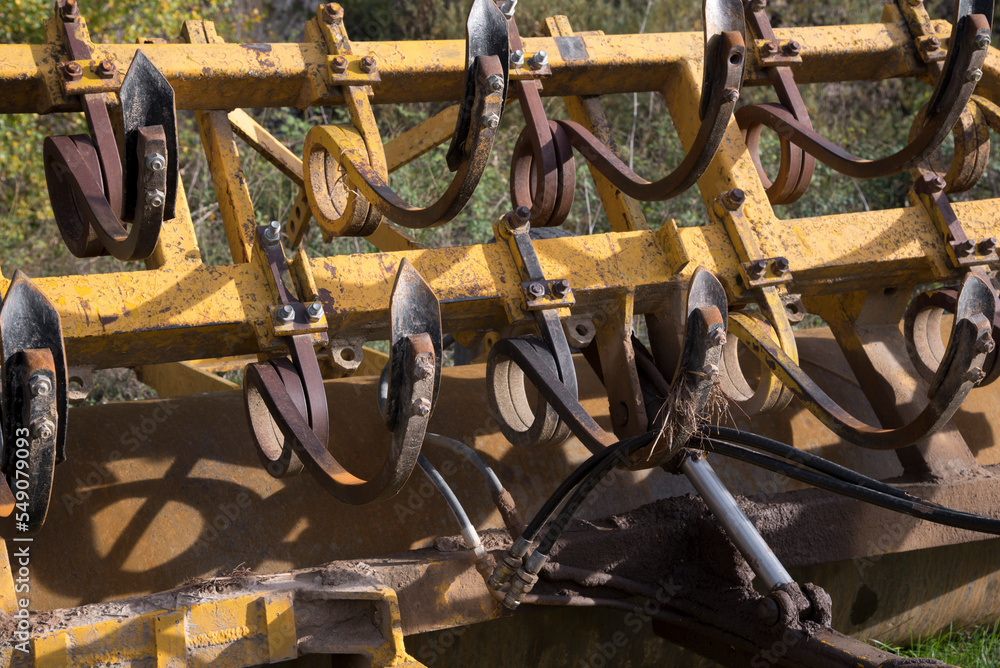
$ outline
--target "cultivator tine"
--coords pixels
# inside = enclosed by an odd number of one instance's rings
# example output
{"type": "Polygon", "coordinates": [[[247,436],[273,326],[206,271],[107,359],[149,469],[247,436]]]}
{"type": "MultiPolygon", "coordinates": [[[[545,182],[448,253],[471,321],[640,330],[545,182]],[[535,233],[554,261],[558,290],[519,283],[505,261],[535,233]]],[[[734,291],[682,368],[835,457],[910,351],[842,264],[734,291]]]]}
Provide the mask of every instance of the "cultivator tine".
{"type": "MultiPolygon", "coordinates": [[[[180,38],[143,35],[136,46],[98,43],[74,0],[57,0],[40,45],[0,45],[0,113],[84,113],[86,134],[46,137],[24,174],[0,179],[7,224],[47,208],[21,188],[43,170],[55,224],[73,256],[145,262],[144,270],[104,273],[107,260],[86,260],[81,275],[59,276],[59,257],[10,251],[39,278],[15,271],[0,305],[0,558],[0,613],[1,664],[17,668],[47,665],[216,665],[226,668],[293,662],[307,654],[353,656],[380,666],[509,662],[512,643],[594,666],[582,643],[606,618],[535,616],[531,624],[483,625],[526,606],[610,607],[654,622],[653,632],[728,666],[883,668],[945,664],[895,656],[835,632],[834,627],[896,643],[955,619],[983,622],[1000,575],[984,537],[1000,536],[999,386],[985,387],[1000,376],[1000,199],[989,194],[990,132],[1000,132],[1000,59],[990,45],[994,0],[955,0],[950,31],[917,0],[886,3],[879,23],[815,28],[792,26],[800,6],[770,17],[766,0],[701,0],[702,31],[662,34],[652,4],[632,36],[559,15],[517,25],[517,0],[470,0],[463,39],[420,41],[379,14],[332,2],[317,6],[297,43],[226,43],[212,21],[184,20],[180,38]],[[891,116],[857,138],[866,150],[909,129],[904,148],[874,160],[862,159],[816,131],[834,84],[915,79],[934,85],[909,127],[891,116]],[[805,198],[818,161],[854,180],[913,174],[906,206],[898,203],[898,182],[848,195],[824,175],[822,198],[805,198]],[[157,398],[108,406],[105,369],[132,368],[157,398]],[[760,151],[765,127],[776,133],[781,160],[769,178],[760,151]],[[193,112],[205,155],[189,154],[180,109],[193,112]],[[772,87],[772,101],[738,105],[745,85],[772,87]],[[923,558],[935,576],[898,581],[923,558]],[[188,157],[194,199],[187,201],[179,177],[188,157]],[[75,413],[66,465],[68,404],[89,398],[75,413]],[[357,40],[369,22],[394,40],[357,40]],[[815,572],[818,583],[796,582],[788,572],[815,572]],[[237,139],[264,159],[248,165],[237,139]],[[257,225],[268,210],[290,222],[257,225]],[[522,113],[503,117],[510,94],[522,113]],[[838,214],[857,193],[864,205],[838,214]],[[654,203],[677,198],[668,216],[654,203]],[[641,113],[638,95],[658,94],[641,113]],[[954,155],[940,155],[949,132],[954,155]]],[[[647,631],[601,646],[603,664],[677,663],[647,631]]],[[[10,246],[45,249],[46,235],[3,229],[10,246]]]]}

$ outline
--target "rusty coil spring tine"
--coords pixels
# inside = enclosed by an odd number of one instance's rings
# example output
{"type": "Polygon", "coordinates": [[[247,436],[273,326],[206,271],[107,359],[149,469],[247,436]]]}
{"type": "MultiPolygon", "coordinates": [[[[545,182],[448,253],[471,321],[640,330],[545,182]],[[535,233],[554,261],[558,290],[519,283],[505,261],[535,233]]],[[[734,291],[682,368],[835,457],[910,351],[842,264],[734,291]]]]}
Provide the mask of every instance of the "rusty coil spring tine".
{"type": "MultiPolygon", "coordinates": [[[[904,316],[904,336],[910,358],[918,372],[926,381],[931,382],[945,357],[946,348],[941,336],[941,318],[944,313],[954,314],[958,297],[958,291],[950,288],[923,292],[916,296],[908,306],[904,316]]],[[[988,352],[983,368],[987,376],[979,383],[980,387],[992,384],[1000,374],[1000,364],[997,363],[1000,352],[994,345],[988,352]]],[[[1000,312],[996,312],[994,316],[992,335],[994,341],[1000,337],[1000,323],[996,322],[1000,312]]]]}
{"type": "Polygon", "coordinates": [[[747,123],[761,124],[772,129],[828,166],[848,176],[866,179],[893,175],[912,168],[934,151],[951,132],[972,95],[986,57],[986,49],[977,48],[974,41],[978,35],[989,35],[989,24],[982,15],[972,15],[957,23],[953,31],[952,46],[945,68],[932,95],[924,126],[904,148],[891,155],[875,160],[862,159],[827,140],[795,118],[792,112],[780,105],[768,104],[746,107],[743,113],[747,123]]]}
{"type": "Polygon", "coordinates": [[[914,420],[903,426],[891,429],[875,428],[857,419],[842,409],[796,364],[779,347],[774,345],[763,329],[751,318],[738,313],[730,314],[731,330],[761,359],[773,365],[775,374],[803,403],[816,417],[841,438],[865,448],[880,450],[901,448],[919,441],[938,430],[952,417],[973,387],[984,378],[982,366],[992,340],[991,331],[995,308],[992,290],[977,276],[971,274],[966,277],[956,308],[956,318],[944,360],[930,386],[928,404],[914,420]]]}
{"type": "Polygon", "coordinates": [[[99,184],[103,179],[100,160],[96,148],[88,135],[73,135],[68,137],[46,138],[43,150],[47,187],[52,210],[61,235],[67,247],[74,256],[82,258],[104,256],[107,252],[90,223],[81,215],[73,189],[68,183],[65,171],[68,167],[63,160],[50,161],[48,144],[49,140],[59,143],[66,142],[65,152],[69,153],[69,143],[79,152],[79,159],[99,184]]]}
{"type": "Polygon", "coordinates": [[[77,143],[69,136],[46,137],[43,146],[43,157],[46,179],[57,223],[71,250],[93,251],[90,234],[95,235],[105,249],[117,259],[125,261],[148,258],[155,249],[162,223],[165,204],[166,170],[154,170],[147,166],[145,158],[152,154],[166,154],[166,140],[161,126],[140,129],[138,146],[141,160],[139,182],[147,196],[138,198],[131,228],[127,230],[125,225],[112,209],[101,183],[100,171],[94,172],[95,163],[91,162],[93,154],[86,142],[77,143]]]}
{"type": "Polygon", "coordinates": [[[580,124],[570,121],[558,121],[572,144],[598,171],[627,196],[643,201],[658,201],[672,198],[694,185],[714,158],[723,138],[741,89],[745,56],[745,48],[741,33],[734,31],[723,32],[715,58],[705,58],[720,73],[711,79],[712,86],[703,90],[703,96],[707,96],[707,107],[696,137],[680,165],[669,174],[655,182],[649,182],[637,175],[609,149],[580,124]]]}
{"type": "MultiPolygon", "coordinates": [[[[556,409],[547,401],[541,388],[537,388],[534,406],[530,405],[524,384],[525,374],[521,364],[498,351],[496,344],[489,353],[486,376],[488,399],[491,411],[499,423],[501,432],[515,446],[521,448],[538,448],[559,445],[569,436],[570,429],[561,419],[556,409]]],[[[528,337],[523,340],[536,351],[537,363],[545,365],[553,374],[554,382],[563,387],[554,358],[543,341],[535,337],[528,337]]],[[[566,391],[568,397],[573,395],[566,391]]]]}
{"type": "Polygon", "coordinates": [[[273,477],[278,478],[296,475],[301,472],[303,465],[296,452],[301,450],[301,446],[287,438],[275,422],[263,397],[265,390],[259,371],[259,365],[270,365],[278,374],[296,410],[304,416],[307,412],[304,393],[293,364],[286,359],[279,359],[260,363],[248,364],[244,371],[243,390],[248,422],[254,441],[256,451],[265,470],[273,477]]]}
{"type": "Polygon", "coordinates": [[[510,442],[519,447],[547,445],[544,443],[532,443],[530,439],[534,434],[544,435],[556,431],[549,422],[558,421],[558,426],[571,432],[593,453],[617,442],[617,438],[603,430],[586,411],[575,396],[568,390],[558,377],[554,359],[543,342],[535,337],[501,339],[490,349],[487,365],[487,392],[492,412],[500,424],[501,431],[510,442]],[[535,407],[538,411],[532,419],[531,410],[522,391],[516,396],[512,393],[523,387],[525,377],[533,383],[539,397],[535,407]],[[545,419],[544,425],[536,426],[545,419]]]}
{"type": "Polygon", "coordinates": [[[511,161],[510,194],[514,208],[525,206],[532,211],[529,219],[533,226],[559,226],[564,222],[572,207],[576,184],[576,171],[572,145],[562,127],[554,121],[548,121],[550,140],[540,154],[547,157],[550,151],[554,153],[556,185],[554,189],[555,197],[550,209],[546,210],[542,198],[538,198],[539,188],[548,188],[548,178],[535,172],[546,162],[536,160],[533,144],[535,135],[530,125],[521,132],[513,150],[511,161]]]}
{"type": "MultiPolygon", "coordinates": [[[[416,464],[429,416],[418,409],[422,399],[428,401],[433,391],[433,377],[418,379],[412,374],[407,375],[408,384],[400,390],[408,396],[409,402],[400,402],[401,412],[388,454],[379,472],[369,480],[362,479],[350,473],[334,458],[298,409],[276,369],[270,364],[258,363],[248,366],[248,378],[259,391],[259,396],[269,414],[287,442],[298,448],[297,456],[324,490],[345,503],[360,505],[391,497],[404,485],[416,464]]],[[[434,355],[432,341],[426,334],[408,338],[409,345],[405,350],[408,367],[413,368],[419,360],[434,355]]],[[[306,396],[310,396],[306,385],[306,396]]]]}
{"type": "MultiPolygon", "coordinates": [[[[359,134],[348,146],[338,146],[337,156],[351,184],[356,187],[367,201],[393,222],[410,229],[421,229],[444,224],[457,216],[469,201],[486,169],[497,131],[503,100],[501,91],[491,91],[488,81],[493,77],[502,77],[502,68],[495,55],[476,58],[476,89],[472,115],[473,119],[466,141],[466,156],[458,168],[447,190],[437,201],[426,207],[415,207],[403,200],[368,162],[367,151],[359,134]],[[496,116],[496,124],[489,119],[496,116]]],[[[310,135],[325,131],[325,127],[317,126],[310,131],[310,135]]],[[[318,143],[316,138],[307,137],[306,143],[310,145],[318,143]]],[[[322,197],[323,193],[317,193],[316,198],[322,197]]]]}
{"type": "MultiPolygon", "coordinates": [[[[975,186],[983,175],[989,162],[990,152],[989,125],[977,99],[983,99],[974,95],[962,111],[952,131],[954,149],[950,162],[945,163],[939,147],[910,170],[915,180],[919,180],[925,175],[943,175],[946,184],[945,193],[965,192],[975,186]]],[[[920,129],[927,108],[925,104],[914,119],[909,134],[911,141],[920,129]]]]}

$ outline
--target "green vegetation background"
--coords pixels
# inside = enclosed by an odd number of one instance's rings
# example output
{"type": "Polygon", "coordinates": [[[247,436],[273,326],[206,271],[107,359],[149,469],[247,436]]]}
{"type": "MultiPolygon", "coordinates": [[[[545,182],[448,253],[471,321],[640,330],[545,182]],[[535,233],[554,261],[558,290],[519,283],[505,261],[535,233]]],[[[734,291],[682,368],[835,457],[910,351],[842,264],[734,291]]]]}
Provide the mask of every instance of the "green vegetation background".
{"type": "MultiPolygon", "coordinates": [[[[44,136],[86,131],[81,114],[0,116],[0,243],[5,271],[21,268],[34,276],[100,272],[132,268],[106,258],[79,260],[66,252],[53,221],[42,170],[41,147],[44,136]]],[[[229,41],[297,41],[316,6],[302,0],[81,0],[81,6],[96,42],[132,42],[143,36],[175,38],[186,18],[214,20],[220,34],[229,41]]],[[[862,156],[878,157],[904,145],[911,120],[928,98],[931,89],[919,81],[890,81],[802,86],[802,91],[817,131],[862,156]]],[[[602,30],[607,33],[700,31],[702,9],[696,0],[523,0],[518,6],[518,21],[523,35],[539,34],[545,16],[567,14],[575,30],[602,30]]],[[[348,31],[354,40],[463,39],[467,0],[344,0],[348,31]]],[[[662,100],[652,94],[609,96],[604,101],[618,145],[637,172],[653,179],[679,161],[683,154],[662,100]]],[[[421,240],[435,246],[475,243],[489,239],[491,221],[509,205],[507,167],[512,146],[523,121],[515,104],[504,119],[493,160],[472,203],[455,223],[420,233],[421,240]]],[[[810,191],[798,203],[778,209],[782,217],[790,218],[904,206],[910,175],[860,182],[819,166],[810,191]]],[[[230,261],[210,178],[191,113],[181,113],[182,173],[204,259],[211,264],[230,261]]],[[[859,24],[879,21],[883,5],[873,1],[772,0],[769,9],[774,26],[859,24]]],[[[995,628],[942,636],[912,648],[915,655],[928,655],[969,667],[1000,665],[1000,643],[995,628]]],[[[259,221],[286,220],[296,192],[264,160],[245,150],[244,166],[259,221]]],[[[38,0],[3,0],[0,4],[0,43],[42,42],[44,19],[50,15],[52,3],[38,0]]],[[[445,187],[449,178],[441,148],[393,175],[393,185],[411,202],[428,202],[445,187]]],[[[302,112],[292,109],[251,110],[255,117],[297,152],[306,132],[314,123],[347,121],[342,109],[324,108],[302,112]]],[[[574,210],[564,226],[578,234],[609,229],[582,160],[578,160],[578,187],[574,210]]],[[[673,217],[686,226],[705,223],[704,210],[695,189],[676,199],[644,206],[652,225],[673,217]]],[[[444,105],[417,104],[377,110],[383,138],[392,138],[444,105]]],[[[98,383],[96,401],[133,397],[146,392],[125,372],[98,383]]],[[[373,250],[365,241],[341,240],[325,245],[314,228],[305,239],[309,253],[327,255],[373,250]]],[[[1000,197],[1000,161],[994,156],[981,183],[964,198],[1000,197]]],[[[931,16],[949,17],[952,4],[946,0],[929,0],[931,16]]],[[[745,90],[745,102],[770,101],[771,90],[761,88],[745,90]]],[[[545,100],[549,117],[563,117],[566,111],[558,99],[545,100]]],[[[765,142],[765,165],[775,166],[776,142],[765,142]]]]}

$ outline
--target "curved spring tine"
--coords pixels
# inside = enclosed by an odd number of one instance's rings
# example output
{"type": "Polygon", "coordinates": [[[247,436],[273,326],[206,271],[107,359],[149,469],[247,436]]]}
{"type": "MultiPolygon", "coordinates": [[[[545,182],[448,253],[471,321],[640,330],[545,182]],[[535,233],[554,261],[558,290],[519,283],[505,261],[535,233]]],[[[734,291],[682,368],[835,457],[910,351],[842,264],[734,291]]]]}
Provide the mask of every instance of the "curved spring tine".
{"type": "Polygon", "coordinates": [[[712,390],[718,377],[720,360],[726,339],[728,312],[728,302],[725,290],[717,278],[708,270],[698,266],[689,285],[687,301],[687,318],[682,352],[663,409],[663,427],[658,438],[649,446],[638,450],[629,457],[632,466],[645,468],[662,465],[674,457],[697,430],[699,420],[705,412],[712,390]]]}
{"type": "MultiPolygon", "coordinates": [[[[401,392],[409,401],[399,401],[400,411],[389,452],[378,473],[368,481],[353,475],[336,460],[296,406],[275,368],[266,362],[248,365],[244,383],[258,393],[275,425],[284,436],[286,447],[294,448],[298,458],[324,490],[345,503],[360,505],[391,497],[405,484],[417,461],[429,417],[430,397],[433,391],[434,377],[417,378],[414,373],[407,373],[401,392]],[[427,411],[423,413],[421,400],[426,401],[427,411]]],[[[405,368],[433,366],[433,345],[426,334],[407,338],[408,343],[402,351],[406,355],[405,368]]]]}
{"type": "Polygon", "coordinates": [[[929,402],[922,412],[911,422],[898,428],[884,429],[873,427],[855,418],[840,407],[779,348],[773,345],[764,330],[750,317],[736,313],[730,315],[731,329],[755,355],[774,367],[774,372],[817,418],[840,437],[862,447],[879,450],[900,448],[914,443],[937,431],[952,417],[973,387],[984,377],[981,368],[992,340],[991,331],[995,307],[992,291],[979,276],[967,275],[956,308],[956,317],[947,351],[928,392],[929,402]]]}
{"type": "MultiPolygon", "coordinates": [[[[494,56],[479,56],[475,62],[475,89],[471,125],[465,141],[466,154],[445,193],[434,203],[424,208],[414,207],[398,196],[388,183],[369,163],[364,141],[356,130],[347,130],[343,134],[331,135],[342,165],[346,171],[348,179],[368,201],[390,220],[407,228],[420,229],[443,224],[454,218],[464,207],[474,192],[485,170],[496,135],[503,104],[503,72],[499,59],[494,56]]],[[[311,136],[319,132],[330,133],[328,128],[318,126],[309,131],[311,136]]],[[[319,141],[314,137],[307,137],[306,144],[310,145],[319,141]]]]}
{"type": "Polygon", "coordinates": [[[457,171],[470,152],[467,142],[475,111],[476,87],[476,60],[482,56],[495,56],[499,59],[502,71],[503,87],[498,117],[502,116],[509,80],[509,57],[510,45],[507,34],[507,21],[503,14],[491,0],[474,0],[466,25],[466,83],[454,134],[446,156],[446,161],[451,171],[457,171]]]}
{"type": "MultiPolygon", "coordinates": [[[[156,246],[163,220],[174,216],[178,177],[176,123],[173,91],[168,82],[141,51],[137,51],[120,89],[123,111],[125,151],[124,177],[119,182],[108,181],[103,173],[101,156],[114,154],[109,160],[119,160],[114,134],[98,131],[93,141],[88,135],[46,137],[43,149],[45,174],[54,214],[61,233],[72,253],[80,257],[97,256],[106,251],[123,262],[150,257],[156,246]],[[119,218],[117,206],[120,200],[123,213],[119,218]],[[108,188],[120,188],[122,192],[109,192],[108,188]]],[[[107,118],[104,107],[95,112],[107,118]]],[[[88,118],[93,110],[88,106],[88,118]]]]}
{"type": "MultiPolygon", "coordinates": [[[[796,119],[793,113],[781,105],[771,104],[754,105],[741,110],[741,121],[766,126],[828,166],[848,176],[866,179],[893,175],[910,169],[936,150],[950,133],[973,93],[987,54],[986,46],[980,47],[982,37],[990,37],[990,22],[981,14],[962,15],[953,28],[950,54],[929,103],[923,127],[906,146],[894,154],[875,160],[862,159],[818,135],[812,128],[796,119]]],[[[971,3],[959,5],[969,9],[971,3]]]]}
{"type": "Polygon", "coordinates": [[[432,343],[435,365],[430,368],[418,368],[413,371],[421,378],[432,376],[434,380],[432,403],[436,401],[440,388],[440,374],[442,355],[442,331],[439,301],[428,284],[407,259],[402,259],[392,291],[390,306],[391,332],[390,368],[387,408],[383,409],[387,427],[391,430],[396,429],[396,421],[400,413],[399,401],[407,399],[397,390],[405,385],[406,370],[404,349],[410,345],[408,338],[425,333],[432,343]]]}
{"type": "MultiPolygon", "coordinates": [[[[742,33],[735,29],[706,37],[706,84],[702,91],[702,121],[695,139],[680,165],[669,174],[656,182],[649,182],[637,175],[589,131],[578,123],[567,121],[558,122],[575,148],[603,175],[616,187],[629,197],[643,201],[657,201],[672,198],[694,185],[713,160],[720,145],[740,94],[745,60],[745,47],[742,33]]],[[[726,3],[730,13],[738,12],[742,29],[743,8],[739,1],[726,3]]]]}

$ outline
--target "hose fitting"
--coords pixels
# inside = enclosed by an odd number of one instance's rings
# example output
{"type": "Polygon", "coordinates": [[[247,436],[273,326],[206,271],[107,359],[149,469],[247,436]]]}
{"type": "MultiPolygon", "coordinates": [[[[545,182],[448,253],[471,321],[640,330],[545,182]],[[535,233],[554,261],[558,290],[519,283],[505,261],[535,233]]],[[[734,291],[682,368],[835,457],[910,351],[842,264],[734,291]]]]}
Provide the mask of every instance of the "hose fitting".
{"type": "Polygon", "coordinates": [[[516,573],[507,592],[503,605],[510,610],[514,610],[522,603],[524,598],[532,589],[538,580],[538,573],[549,557],[536,550],[532,555],[525,560],[523,565],[516,573]]]}
{"type": "Polygon", "coordinates": [[[507,584],[522,565],[523,557],[527,550],[530,546],[530,542],[519,536],[512,546],[504,553],[489,579],[488,586],[494,590],[499,590],[507,584]]]}

